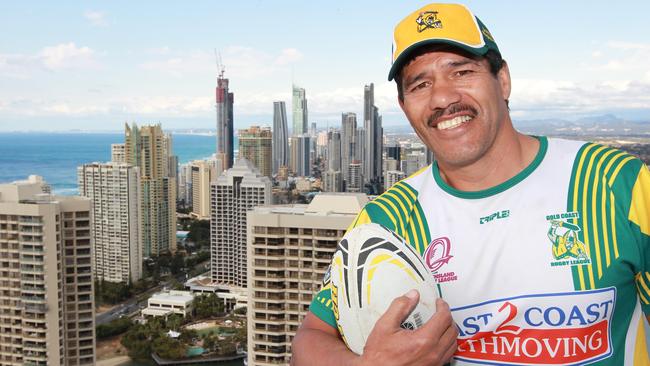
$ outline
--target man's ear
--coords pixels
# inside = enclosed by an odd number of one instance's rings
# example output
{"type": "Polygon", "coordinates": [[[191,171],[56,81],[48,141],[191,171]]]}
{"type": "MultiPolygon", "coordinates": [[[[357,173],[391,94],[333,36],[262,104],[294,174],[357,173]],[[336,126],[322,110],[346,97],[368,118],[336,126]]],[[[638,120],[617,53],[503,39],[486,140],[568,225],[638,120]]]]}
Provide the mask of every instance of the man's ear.
{"type": "Polygon", "coordinates": [[[511,91],[511,81],[509,69],[507,62],[503,60],[502,68],[498,71],[497,76],[503,95],[503,100],[509,100],[511,91]]]}

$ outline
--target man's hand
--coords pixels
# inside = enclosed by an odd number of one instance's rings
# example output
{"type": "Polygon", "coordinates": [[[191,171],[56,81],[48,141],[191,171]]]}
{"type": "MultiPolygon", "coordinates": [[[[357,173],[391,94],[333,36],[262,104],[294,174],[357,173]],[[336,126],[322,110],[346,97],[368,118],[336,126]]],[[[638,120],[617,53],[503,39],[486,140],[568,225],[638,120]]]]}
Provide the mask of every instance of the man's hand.
{"type": "Polygon", "coordinates": [[[378,320],[367,341],[359,365],[441,365],[449,361],[456,350],[458,332],[452,318],[448,304],[439,298],[436,304],[437,310],[430,320],[421,327],[415,330],[407,330],[400,327],[401,323],[416,306],[420,297],[416,290],[411,290],[406,294],[394,300],[384,315],[378,320]]]}
{"type": "Polygon", "coordinates": [[[335,365],[358,366],[442,365],[450,360],[457,347],[458,331],[453,321],[448,304],[439,298],[436,303],[437,311],[423,326],[415,330],[405,330],[400,327],[401,323],[416,306],[419,299],[418,291],[413,290],[403,296],[396,298],[374,327],[366,343],[363,355],[359,357],[346,347],[337,331],[311,313],[307,315],[293,342],[292,353],[292,365],[327,366],[335,365]]]}

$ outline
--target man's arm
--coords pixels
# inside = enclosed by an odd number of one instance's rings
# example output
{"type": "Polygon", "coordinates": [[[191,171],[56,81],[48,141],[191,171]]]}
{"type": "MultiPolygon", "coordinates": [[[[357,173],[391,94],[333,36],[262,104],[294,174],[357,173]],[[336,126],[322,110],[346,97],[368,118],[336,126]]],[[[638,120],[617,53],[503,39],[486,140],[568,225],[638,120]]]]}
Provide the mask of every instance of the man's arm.
{"type": "Polygon", "coordinates": [[[413,290],[405,295],[395,299],[374,327],[365,345],[363,355],[359,356],[350,351],[340,337],[337,330],[310,313],[305,318],[293,341],[292,350],[292,366],[306,365],[323,366],[339,365],[350,366],[399,365],[441,365],[450,360],[456,349],[457,329],[453,322],[449,306],[441,299],[437,299],[437,310],[433,317],[417,330],[404,330],[399,325],[417,305],[419,298],[417,291],[413,290]]]}
{"type": "Polygon", "coordinates": [[[340,337],[337,330],[317,317],[313,313],[309,312],[306,316],[293,341],[292,346],[292,354],[291,365],[312,365],[316,366],[320,364],[330,366],[334,365],[349,366],[357,365],[359,357],[349,350],[340,337]]]}

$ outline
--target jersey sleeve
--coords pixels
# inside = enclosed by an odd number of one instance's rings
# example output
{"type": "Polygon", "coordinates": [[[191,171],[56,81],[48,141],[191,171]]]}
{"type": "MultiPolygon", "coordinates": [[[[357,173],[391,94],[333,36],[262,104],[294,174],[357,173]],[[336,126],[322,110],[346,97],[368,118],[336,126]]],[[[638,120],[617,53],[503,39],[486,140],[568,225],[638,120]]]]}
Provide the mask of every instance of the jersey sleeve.
{"type": "Polygon", "coordinates": [[[636,283],[641,304],[645,314],[650,316],[650,172],[647,166],[641,165],[631,191],[630,205],[628,218],[632,235],[638,244],[638,248],[640,255],[640,265],[635,276],[636,283]]]}

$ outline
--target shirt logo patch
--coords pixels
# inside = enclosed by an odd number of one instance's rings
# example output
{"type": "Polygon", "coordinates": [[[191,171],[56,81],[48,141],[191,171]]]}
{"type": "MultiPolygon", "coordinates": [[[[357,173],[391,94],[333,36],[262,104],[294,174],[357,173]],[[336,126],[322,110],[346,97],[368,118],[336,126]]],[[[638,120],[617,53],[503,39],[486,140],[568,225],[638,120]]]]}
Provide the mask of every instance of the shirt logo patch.
{"type": "Polygon", "coordinates": [[[454,359],[473,363],[503,365],[580,365],[597,361],[608,357],[612,354],[611,335],[611,321],[615,306],[616,290],[613,286],[609,288],[587,291],[528,295],[489,301],[478,304],[451,309],[459,330],[458,347],[454,359]]]}
{"type": "Polygon", "coordinates": [[[570,212],[566,213],[549,215],[546,218],[550,225],[547,235],[552,245],[552,256],[554,260],[550,266],[583,265],[590,265],[591,261],[587,253],[585,245],[579,238],[580,227],[575,224],[575,220],[580,217],[578,212],[570,212]],[[574,219],[574,224],[568,221],[574,219]]]}
{"type": "Polygon", "coordinates": [[[457,276],[454,271],[442,273],[438,271],[454,257],[451,254],[451,241],[446,237],[441,237],[431,241],[424,252],[424,260],[427,266],[433,274],[435,279],[439,283],[455,281],[457,280],[457,276]]]}

